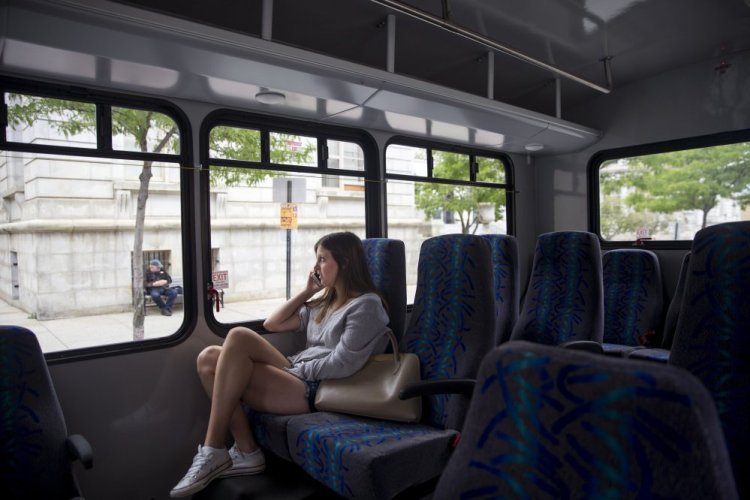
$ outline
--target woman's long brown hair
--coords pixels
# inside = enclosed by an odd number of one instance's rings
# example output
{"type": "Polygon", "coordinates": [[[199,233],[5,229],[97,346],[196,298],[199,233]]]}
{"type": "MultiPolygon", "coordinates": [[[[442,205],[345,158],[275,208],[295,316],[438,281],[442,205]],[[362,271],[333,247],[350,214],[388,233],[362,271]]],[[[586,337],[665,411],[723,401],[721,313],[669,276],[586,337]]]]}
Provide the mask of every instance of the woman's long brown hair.
{"type": "MultiPolygon", "coordinates": [[[[331,233],[320,238],[313,248],[317,254],[318,247],[322,247],[330,252],[333,258],[339,266],[337,280],[341,280],[343,291],[347,300],[355,296],[370,292],[377,293],[365,260],[363,245],[359,237],[353,233],[347,231],[331,233]]],[[[336,290],[333,286],[325,288],[323,295],[308,302],[309,307],[323,306],[315,320],[318,324],[325,318],[330,308],[337,299],[336,290]]]]}

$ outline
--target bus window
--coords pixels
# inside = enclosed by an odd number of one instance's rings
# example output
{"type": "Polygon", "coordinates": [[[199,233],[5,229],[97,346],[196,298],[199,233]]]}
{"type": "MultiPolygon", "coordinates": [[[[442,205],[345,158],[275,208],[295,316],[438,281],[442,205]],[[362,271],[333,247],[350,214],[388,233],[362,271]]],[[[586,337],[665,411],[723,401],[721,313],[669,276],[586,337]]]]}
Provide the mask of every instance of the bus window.
{"type": "Polygon", "coordinates": [[[407,258],[407,301],[413,302],[416,285],[416,270],[421,243],[427,238],[441,234],[455,233],[478,234],[507,234],[506,190],[511,189],[506,183],[506,160],[500,157],[481,156],[472,152],[455,152],[394,143],[387,146],[386,159],[388,236],[405,241],[407,258]]]}
{"type": "Polygon", "coordinates": [[[272,163],[280,164],[310,166],[316,166],[318,161],[317,154],[317,142],[316,138],[292,134],[272,132],[270,134],[270,158],[272,163]]]}
{"type": "Polygon", "coordinates": [[[469,155],[435,150],[432,155],[433,161],[432,176],[438,178],[450,179],[468,181],[470,180],[470,160],[469,155]]]}
{"type": "Polygon", "coordinates": [[[254,157],[241,157],[240,144],[216,130],[229,130],[225,125],[216,124],[209,133],[209,150],[212,155],[219,150],[214,144],[219,140],[223,141],[222,154],[208,158],[210,189],[210,235],[212,254],[218,256],[212,265],[224,306],[212,311],[215,319],[222,324],[261,321],[304,287],[309,273],[315,264],[313,246],[318,239],[329,232],[350,231],[362,238],[366,237],[366,213],[364,173],[365,163],[362,146],[354,142],[269,131],[259,128],[259,137],[268,134],[267,150],[254,157]],[[254,162],[257,157],[269,158],[270,162],[254,162]],[[319,144],[325,144],[325,154],[319,154],[319,144]]]}
{"type": "Polygon", "coordinates": [[[112,145],[114,150],[163,153],[179,154],[179,150],[173,149],[180,147],[178,127],[172,118],[162,113],[146,110],[118,107],[112,107],[112,145]]]}
{"type": "Polygon", "coordinates": [[[259,162],[261,161],[261,136],[259,130],[234,127],[218,126],[211,131],[209,140],[210,156],[216,158],[232,159],[259,162]]]}
{"type": "Polygon", "coordinates": [[[331,169],[347,169],[351,170],[364,171],[365,167],[364,157],[364,153],[361,146],[355,143],[343,141],[329,140],[327,142],[328,157],[327,166],[331,169]]]}
{"type": "Polygon", "coordinates": [[[5,102],[8,107],[8,124],[6,128],[6,137],[8,141],[29,144],[54,146],[56,145],[81,148],[97,148],[96,141],[92,140],[92,130],[96,131],[96,104],[78,101],[12,93],[6,93],[5,102]]]}
{"type": "Polygon", "coordinates": [[[506,182],[505,173],[505,168],[503,162],[498,158],[491,158],[478,156],[476,159],[477,169],[476,178],[477,182],[499,183],[503,184],[506,182]]]}
{"type": "Polygon", "coordinates": [[[427,177],[428,173],[427,158],[427,150],[424,148],[402,145],[394,145],[387,149],[386,168],[387,174],[397,174],[410,176],[427,177]]]}
{"type": "Polygon", "coordinates": [[[2,254],[13,257],[0,265],[0,300],[27,315],[45,353],[51,353],[163,337],[176,333],[183,323],[183,311],[178,303],[170,315],[160,313],[146,293],[145,275],[149,261],[158,258],[177,285],[183,281],[180,162],[175,153],[181,150],[177,122],[161,112],[6,92],[5,97],[8,127],[5,132],[0,179],[4,200],[0,212],[2,254]],[[127,151],[128,158],[113,156],[112,149],[127,151]],[[83,149],[96,150],[85,156],[76,153],[83,149]],[[111,123],[101,124],[101,117],[111,117],[111,123]],[[109,129],[113,134],[107,138],[99,132],[109,129]],[[138,158],[142,152],[149,157],[138,158]]]}
{"type": "Polygon", "coordinates": [[[607,159],[601,162],[598,168],[599,190],[599,225],[602,238],[612,241],[632,241],[642,237],[657,240],[692,240],[697,231],[707,226],[724,222],[746,220],[750,219],[750,212],[747,205],[750,200],[750,143],[742,142],[697,148],[607,159]]]}

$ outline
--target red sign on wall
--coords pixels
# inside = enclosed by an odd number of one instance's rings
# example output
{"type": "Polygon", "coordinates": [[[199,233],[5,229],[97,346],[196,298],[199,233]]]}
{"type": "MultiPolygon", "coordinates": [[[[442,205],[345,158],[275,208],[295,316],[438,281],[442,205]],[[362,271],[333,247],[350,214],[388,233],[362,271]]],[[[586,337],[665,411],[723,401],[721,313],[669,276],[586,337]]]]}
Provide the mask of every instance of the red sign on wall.
{"type": "Polygon", "coordinates": [[[226,289],[229,287],[228,280],[228,271],[213,271],[212,274],[212,279],[213,285],[215,289],[226,289]]]}

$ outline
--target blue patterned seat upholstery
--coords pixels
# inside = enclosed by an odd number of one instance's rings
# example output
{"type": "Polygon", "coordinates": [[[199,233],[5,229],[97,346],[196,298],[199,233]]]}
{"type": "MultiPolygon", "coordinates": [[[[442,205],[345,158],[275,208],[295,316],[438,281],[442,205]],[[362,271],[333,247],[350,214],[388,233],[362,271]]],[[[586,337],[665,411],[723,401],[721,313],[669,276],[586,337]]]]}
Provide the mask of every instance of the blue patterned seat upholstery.
{"type": "Polygon", "coordinates": [[[734,222],[707,227],[698,232],[693,241],[681,309],[668,363],[686,369],[700,379],[713,397],[725,435],[739,493],[742,498],[750,498],[750,402],[750,222],[734,222]]]}
{"type": "MultiPolygon", "coordinates": [[[[286,428],[292,459],[313,477],[340,495],[351,498],[390,498],[414,485],[420,484],[438,476],[447,461],[462,424],[468,401],[467,396],[438,394],[423,397],[423,414],[420,424],[387,422],[329,413],[315,413],[293,417],[286,428]]],[[[417,287],[413,309],[405,335],[400,344],[403,351],[416,353],[420,360],[423,381],[474,377],[482,356],[494,346],[495,331],[490,248],[482,237],[470,235],[445,235],[426,239],[420,250],[417,287]]]]}
{"type": "Polygon", "coordinates": [[[662,328],[664,309],[664,294],[661,271],[658,258],[652,251],[640,249],[617,249],[606,252],[603,256],[604,323],[603,348],[606,354],[622,355],[636,347],[656,347],[662,344],[659,340],[662,328]]]}
{"type": "Polygon", "coordinates": [[[576,231],[565,231],[541,234],[537,239],[530,278],[522,309],[511,336],[512,340],[524,340],[551,345],[559,345],[567,342],[580,340],[602,342],[603,336],[603,308],[602,259],[598,237],[592,233],[576,231]]]}
{"type": "Polygon", "coordinates": [[[91,468],[93,459],[90,446],[81,435],[68,436],[65,421],[49,373],[45,359],[35,335],[25,328],[13,326],[0,326],[0,419],[0,491],[3,498],[70,499],[80,494],[72,469],[72,458],[79,458],[86,468],[91,468]]]}
{"type": "Polygon", "coordinates": [[[519,310],[520,284],[518,265],[518,252],[516,238],[510,235],[496,234],[481,235],[490,243],[493,270],[495,303],[496,327],[496,345],[509,340],[514,325],[517,319],[519,310]]]}
{"type": "MultiPolygon", "coordinates": [[[[403,241],[394,239],[380,238],[369,238],[362,240],[366,262],[376,289],[386,302],[390,321],[389,325],[398,339],[402,338],[405,326],[406,314],[406,294],[405,249],[403,241]]],[[[248,410],[248,414],[254,434],[261,447],[272,452],[283,459],[291,461],[286,435],[286,428],[291,416],[259,413],[248,410]]]]}
{"type": "Polygon", "coordinates": [[[679,311],[682,305],[684,295],[687,271],[690,259],[690,251],[683,258],[674,295],[666,312],[661,347],[668,350],[671,349],[677,325],[677,320],[679,316],[679,311]]]}
{"type": "Polygon", "coordinates": [[[716,411],[708,393],[699,381],[683,370],[654,363],[639,362],[521,341],[511,341],[491,351],[482,362],[462,438],[437,485],[433,499],[485,498],[737,498],[728,457],[716,411]]]}
{"type": "Polygon", "coordinates": [[[625,354],[628,358],[646,360],[664,363],[668,362],[671,348],[677,325],[679,314],[683,299],[687,273],[690,259],[690,252],[688,252],[683,259],[674,294],[665,316],[661,346],[657,347],[635,350],[629,352],[625,354]]]}
{"type": "Polygon", "coordinates": [[[370,238],[362,240],[366,261],[375,287],[386,302],[390,321],[389,325],[399,341],[403,337],[406,319],[406,308],[407,304],[406,291],[405,247],[403,241],[394,239],[382,238],[370,238]]]}

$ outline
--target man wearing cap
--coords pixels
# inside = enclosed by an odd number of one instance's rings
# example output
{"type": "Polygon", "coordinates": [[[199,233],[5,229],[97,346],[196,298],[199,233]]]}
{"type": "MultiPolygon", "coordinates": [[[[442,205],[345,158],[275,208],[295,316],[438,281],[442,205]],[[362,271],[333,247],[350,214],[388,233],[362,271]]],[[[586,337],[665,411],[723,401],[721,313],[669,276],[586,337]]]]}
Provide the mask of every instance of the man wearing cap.
{"type": "Polygon", "coordinates": [[[168,316],[172,315],[172,308],[177,296],[177,290],[170,288],[172,280],[169,274],[163,268],[161,262],[157,259],[152,259],[149,264],[149,269],[146,275],[146,287],[147,291],[154,302],[160,309],[162,315],[168,316]],[[166,304],[162,298],[162,294],[167,297],[166,304]]]}

